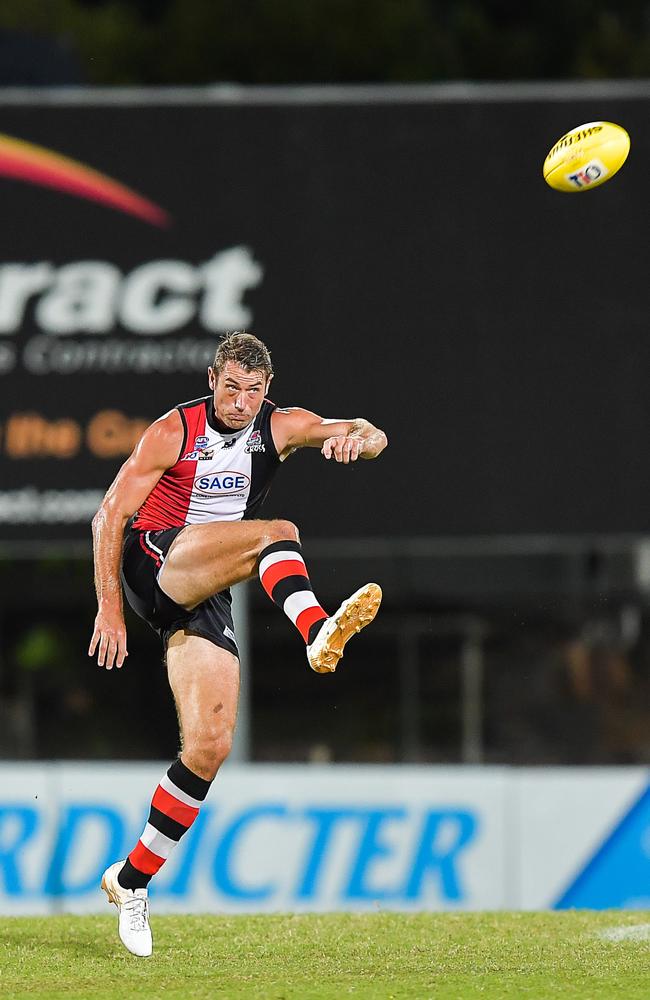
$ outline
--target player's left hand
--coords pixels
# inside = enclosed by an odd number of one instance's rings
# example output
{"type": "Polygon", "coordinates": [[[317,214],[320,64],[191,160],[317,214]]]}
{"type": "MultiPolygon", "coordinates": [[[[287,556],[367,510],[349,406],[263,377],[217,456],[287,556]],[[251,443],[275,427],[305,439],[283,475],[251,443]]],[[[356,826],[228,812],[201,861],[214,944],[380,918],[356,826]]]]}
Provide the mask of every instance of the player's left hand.
{"type": "Polygon", "coordinates": [[[324,441],[321,451],[323,455],[326,459],[334,458],[338,462],[346,464],[359,458],[364,444],[364,439],[359,436],[333,436],[324,441]]]}

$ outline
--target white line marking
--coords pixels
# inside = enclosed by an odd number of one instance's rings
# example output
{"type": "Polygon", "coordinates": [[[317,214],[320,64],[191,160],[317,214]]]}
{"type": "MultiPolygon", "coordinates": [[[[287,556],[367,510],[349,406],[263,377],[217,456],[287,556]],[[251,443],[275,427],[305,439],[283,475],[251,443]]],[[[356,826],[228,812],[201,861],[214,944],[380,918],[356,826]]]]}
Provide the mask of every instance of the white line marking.
{"type": "Polygon", "coordinates": [[[609,927],[597,933],[601,939],[613,942],[618,942],[627,940],[636,941],[650,941],[650,923],[643,923],[645,924],[628,925],[609,927]]]}

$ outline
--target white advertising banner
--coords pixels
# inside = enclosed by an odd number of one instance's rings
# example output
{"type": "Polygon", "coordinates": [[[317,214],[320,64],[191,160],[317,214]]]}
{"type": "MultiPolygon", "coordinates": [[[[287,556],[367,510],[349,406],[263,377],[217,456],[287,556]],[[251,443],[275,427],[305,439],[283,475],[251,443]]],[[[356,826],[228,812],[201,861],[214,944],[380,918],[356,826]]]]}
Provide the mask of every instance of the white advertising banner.
{"type": "MultiPolygon", "coordinates": [[[[466,910],[568,906],[650,906],[650,808],[647,772],[642,769],[540,770],[506,768],[231,765],[224,768],[192,827],[151,885],[157,912],[253,912],[357,910],[466,910]]],[[[130,852],[147,819],[150,798],[166,766],[117,763],[99,764],[0,764],[0,913],[95,912],[107,905],[98,887],[103,869],[130,852]]]]}
{"type": "Polygon", "coordinates": [[[650,908],[650,772],[643,768],[620,767],[616,768],[562,768],[512,771],[516,789],[518,841],[519,851],[517,905],[527,909],[537,909],[547,906],[603,909],[611,907],[650,908]]]}

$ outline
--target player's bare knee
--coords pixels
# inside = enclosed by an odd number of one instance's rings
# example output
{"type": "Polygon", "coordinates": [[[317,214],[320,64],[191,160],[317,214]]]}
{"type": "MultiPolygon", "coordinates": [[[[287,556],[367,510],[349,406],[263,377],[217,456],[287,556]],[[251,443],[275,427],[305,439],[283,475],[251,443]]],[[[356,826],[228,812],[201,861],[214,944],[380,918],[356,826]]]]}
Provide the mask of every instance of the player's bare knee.
{"type": "Polygon", "coordinates": [[[225,762],[231,751],[233,743],[234,732],[232,728],[227,728],[222,731],[216,741],[214,749],[215,759],[219,761],[219,766],[225,762]]]}
{"type": "Polygon", "coordinates": [[[290,521],[281,519],[269,522],[267,531],[268,539],[267,545],[273,542],[291,540],[289,541],[300,542],[298,527],[290,521]]]}
{"type": "Polygon", "coordinates": [[[206,753],[206,761],[214,778],[221,766],[227,758],[232,748],[232,732],[222,732],[206,753]]]}
{"type": "Polygon", "coordinates": [[[183,753],[183,757],[188,767],[206,780],[213,780],[221,766],[227,758],[232,747],[233,735],[232,730],[227,729],[195,741],[191,746],[186,746],[183,753]]]}

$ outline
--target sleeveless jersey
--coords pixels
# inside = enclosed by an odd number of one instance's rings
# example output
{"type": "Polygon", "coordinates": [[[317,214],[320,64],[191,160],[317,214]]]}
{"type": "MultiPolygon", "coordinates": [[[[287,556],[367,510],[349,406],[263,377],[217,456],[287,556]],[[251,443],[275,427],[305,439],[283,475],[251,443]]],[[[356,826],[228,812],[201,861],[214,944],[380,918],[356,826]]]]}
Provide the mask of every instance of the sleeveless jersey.
{"type": "Polygon", "coordinates": [[[241,431],[217,430],[212,395],[200,399],[180,404],[176,407],[183,421],[184,437],[178,461],[166,471],[134,516],[131,527],[140,531],[158,530],[218,520],[239,520],[253,517],[268,494],[271,480],[280,462],[272,437],[270,423],[275,404],[265,399],[253,423],[241,431]]]}

